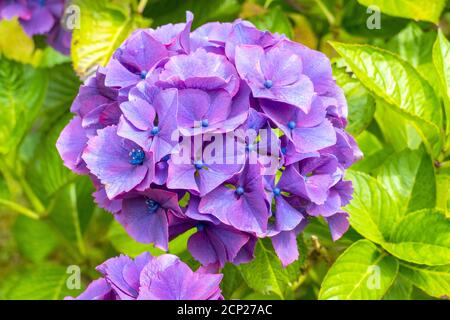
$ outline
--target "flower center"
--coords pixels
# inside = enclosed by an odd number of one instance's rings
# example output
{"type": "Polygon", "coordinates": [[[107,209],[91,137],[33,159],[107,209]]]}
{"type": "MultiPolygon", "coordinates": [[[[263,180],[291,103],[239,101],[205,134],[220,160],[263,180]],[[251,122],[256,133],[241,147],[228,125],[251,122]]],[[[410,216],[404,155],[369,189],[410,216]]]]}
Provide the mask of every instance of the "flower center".
{"type": "Polygon", "coordinates": [[[204,165],[203,161],[199,160],[195,162],[194,165],[195,169],[197,170],[201,170],[204,166],[204,165]]]}
{"type": "Polygon", "coordinates": [[[287,152],[287,148],[285,147],[281,147],[281,152],[282,154],[286,154],[287,152]]]}
{"type": "Polygon", "coordinates": [[[145,159],[145,154],[143,150],[139,148],[140,149],[132,149],[129,153],[129,163],[136,166],[138,165],[142,165],[145,159]]]}
{"type": "Polygon", "coordinates": [[[246,147],[247,151],[249,152],[253,152],[255,150],[255,146],[252,144],[248,144],[246,147]]]}
{"type": "Polygon", "coordinates": [[[296,123],[294,121],[290,121],[287,125],[289,129],[293,130],[294,129],[296,128],[296,123]]]}
{"type": "Polygon", "coordinates": [[[268,79],[269,80],[265,80],[264,85],[265,88],[268,89],[272,88],[273,84],[273,81],[268,79]]]}
{"type": "Polygon", "coordinates": [[[198,223],[196,226],[197,230],[200,232],[202,232],[204,230],[205,226],[203,223],[198,223]]]}
{"type": "Polygon", "coordinates": [[[152,214],[156,213],[159,208],[160,208],[160,204],[154,200],[152,199],[148,199],[146,200],[146,204],[148,212],[148,213],[152,214]]]}
{"type": "Polygon", "coordinates": [[[159,134],[160,130],[158,126],[156,126],[152,128],[151,133],[152,135],[156,135],[159,134]]]}
{"type": "Polygon", "coordinates": [[[245,192],[244,188],[240,186],[237,188],[236,187],[236,191],[235,191],[238,196],[240,196],[244,194],[245,192]]]}
{"type": "Polygon", "coordinates": [[[281,190],[281,189],[277,187],[273,189],[273,192],[275,196],[280,196],[282,191],[281,190]]]}
{"type": "Polygon", "coordinates": [[[206,128],[207,127],[209,126],[209,122],[208,119],[203,119],[201,122],[202,127],[206,128]]]}
{"type": "Polygon", "coordinates": [[[141,71],[140,75],[141,79],[145,79],[148,73],[148,72],[144,70],[142,71],[141,71]]]}

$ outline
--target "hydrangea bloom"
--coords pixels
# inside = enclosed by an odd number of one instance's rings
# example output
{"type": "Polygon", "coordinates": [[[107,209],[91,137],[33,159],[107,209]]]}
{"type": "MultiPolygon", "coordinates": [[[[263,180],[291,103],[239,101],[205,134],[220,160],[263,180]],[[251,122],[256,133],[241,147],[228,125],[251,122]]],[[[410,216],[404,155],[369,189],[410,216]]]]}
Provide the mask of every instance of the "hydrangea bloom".
{"type": "MultiPolygon", "coordinates": [[[[133,259],[123,255],[108,260],[96,268],[104,276],[94,281],[75,299],[79,300],[219,300],[223,299],[219,285],[222,279],[222,274],[211,274],[202,269],[193,272],[189,267],[175,256],[168,254],[156,257],[151,256],[147,252],[133,259]]],[[[65,299],[74,299],[69,297],[65,299]]]]}
{"type": "Polygon", "coordinates": [[[60,135],[57,146],[66,166],[77,173],[90,175],[97,189],[94,196],[99,205],[112,213],[134,239],[166,250],[170,240],[193,228],[197,230],[188,241],[188,247],[194,257],[206,267],[223,267],[227,262],[240,263],[251,261],[257,238],[270,237],[284,266],[298,259],[296,238],[311,218],[321,216],[328,222],[333,240],[339,239],[348,228],[348,215],[340,209],[351,200],[352,184],[343,180],[345,170],[362,156],[353,138],[345,132],[347,109],[345,96],[332,77],[330,61],[323,54],[291,41],[284,36],[258,30],[249,22],[238,20],[232,23],[208,23],[191,32],[192,14],[187,13],[187,22],[153,29],[136,30],[116,51],[106,68],[102,68],[82,86],[71,110],[77,114],[60,135]]]}
{"type": "Polygon", "coordinates": [[[54,48],[64,54],[69,54],[70,50],[71,33],[64,29],[60,21],[64,13],[66,0],[0,0],[0,20],[17,18],[22,26],[25,32],[31,37],[35,35],[45,35],[49,44],[54,48]]]}

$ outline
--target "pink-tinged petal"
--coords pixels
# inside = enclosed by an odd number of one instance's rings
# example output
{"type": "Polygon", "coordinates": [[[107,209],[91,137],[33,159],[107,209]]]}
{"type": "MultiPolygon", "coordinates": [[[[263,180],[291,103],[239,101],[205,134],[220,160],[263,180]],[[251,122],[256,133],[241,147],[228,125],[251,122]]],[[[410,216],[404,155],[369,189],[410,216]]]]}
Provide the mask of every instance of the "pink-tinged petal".
{"type": "Polygon", "coordinates": [[[66,167],[79,174],[84,174],[88,172],[88,171],[82,158],[81,158],[83,151],[87,145],[88,139],[85,131],[82,127],[81,122],[81,118],[77,116],[72,119],[62,132],[56,143],[56,146],[60,155],[63,160],[66,167]]]}
{"type": "Polygon", "coordinates": [[[296,237],[296,231],[284,231],[286,232],[281,232],[271,238],[274,249],[281,261],[283,266],[285,267],[297,260],[299,257],[298,247],[296,237]]]}
{"type": "Polygon", "coordinates": [[[120,211],[122,208],[122,200],[118,199],[119,200],[110,200],[107,196],[106,192],[104,188],[100,188],[100,189],[93,193],[94,200],[97,205],[101,208],[112,213],[116,213],[120,211]]]}
{"type": "Polygon", "coordinates": [[[110,126],[98,131],[98,135],[89,139],[88,144],[82,156],[92,174],[98,177],[105,187],[108,198],[112,199],[123,193],[130,191],[141,183],[145,179],[148,173],[152,178],[154,173],[153,155],[146,152],[142,165],[134,165],[130,163],[130,151],[139,147],[130,141],[119,137],[115,126],[110,126]]]}
{"type": "Polygon", "coordinates": [[[258,87],[264,88],[264,83],[266,79],[264,74],[263,67],[265,60],[265,56],[263,48],[258,46],[250,45],[241,45],[236,48],[236,67],[238,72],[242,79],[244,79],[252,89],[258,87]]]}
{"type": "Polygon", "coordinates": [[[319,125],[315,127],[309,128],[295,128],[292,132],[292,140],[294,143],[297,151],[301,153],[306,153],[315,152],[322,149],[332,146],[336,143],[336,134],[334,128],[331,123],[327,119],[319,125]]]}
{"type": "Polygon", "coordinates": [[[31,36],[38,34],[44,34],[50,31],[56,22],[55,19],[48,9],[44,7],[36,9],[32,12],[32,16],[28,20],[22,19],[20,21],[26,33],[31,36]]]}
{"type": "Polygon", "coordinates": [[[348,214],[344,212],[339,212],[334,215],[326,218],[325,218],[328,222],[333,241],[336,241],[340,239],[345,233],[348,229],[349,227],[348,214]]]}
{"type": "Polygon", "coordinates": [[[136,73],[132,73],[117,60],[113,58],[109,62],[106,68],[106,74],[105,85],[111,87],[124,88],[132,86],[136,84],[142,80],[140,75],[136,73]]]}
{"type": "Polygon", "coordinates": [[[175,164],[172,159],[168,161],[169,167],[167,181],[167,187],[170,189],[175,189],[190,190],[194,191],[199,192],[197,183],[195,177],[195,167],[191,164],[175,164]]]}
{"type": "MultiPolygon", "coordinates": [[[[113,291],[111,286],[105,278],[101,278],[96,280],[89,284],[89,285],[84,292],[74,299],[76,300],[115,300],[115,295],[113,291]]],[[[70,297],[66,297],[65,300],[75,300],[70,297]]]]}
{"type": "Polygon", "coordinates": [[[138,196],[140,197],[129,199],[124,199],[121,212],[115,215],[116,219],[120,222],[131,236],[137,241],[143,243],[152,243],[157,247],[163,250],[168,250],[168,223],[165,210],[161,209],[156,210],[156,212],[150,212],[147,203],[146,204],[147,198],[143,196],[138,196]]]}
{"type": "MultiPolygon", "coordinates": [[[[265,57],[265,62],[263,66],[263,72],[267,79],[269,79],[279,86],[285,86],[290,85],[299,81],[301,76],[303,67],[301,58],[290,50],[282,49],[275,47],[268,50],[265,57]]],[[[301,92],[297,92],[298,95],[301,92]]]]}
{"type": "Polygon", "coordinates": [[[120,108],[125,118],[135,127],[140,130],[148,130],[152,128],[156,113],[153,107],[149,103],[139,98],[132,101],[123,102],[120,106],[120,108]]]}
{"type": "Polygon", "coordinates": [[[149,131],[142,131],[135,127],[132,123],[122,116],[120,119],[117,130],[117,133],[120,137],[125,138],[134,142],[145,150],[150,150],[152,145],[153,139],[154,138],[149,131]]]}

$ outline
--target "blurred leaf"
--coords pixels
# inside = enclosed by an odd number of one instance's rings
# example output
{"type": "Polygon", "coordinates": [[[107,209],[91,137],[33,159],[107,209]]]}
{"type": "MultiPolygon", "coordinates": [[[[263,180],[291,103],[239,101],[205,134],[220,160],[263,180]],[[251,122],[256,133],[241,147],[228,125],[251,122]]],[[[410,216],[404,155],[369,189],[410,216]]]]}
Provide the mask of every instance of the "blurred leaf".
{"type": "Polygon", "coordinates": [[[131,9],[132,0],[118,1],[114,1],[100,0],[96,1],[80,0],[75,0],[74,4],[80,6],[80,23],[82,27],[73,31],[71,54],[75,70],[79,76],[84,78],[94,72],[98,65],[105,66],[113,53],[133,30],[140,28],[147,27],[150,23],[131,9]]]}
{"type": "Polygon", "coordinates": [[[343,68],[338,68],[335,64],[333,67],[333,74],[337,83],[344,91],[347,101],[349,110],[347,131],[354,136],[356,136],[362,132],[372,121],[375,110],[375,101],[371,95],[357,79],[351,77],[343,68]]]}
{"type": "Polygon", "coordinates": [[[446,0],[436,0],[432,1],[424,0],[358,0],[358,2],[366,6],[376,6],[380,8],[382,12],[394,16],[402,17],[411,19],[428,21],[436,23],[438,22],[442,11],[445,5],[446,0]]]}
{"type": "Polygon", "coordinates": [[[229,21],[237,18],[240,8],[240,4],[238,0],[186,0],[182,1],[176,0],[149,0],[148,4],[144,13],[145,17],[150,17],[153,21],[155,26],[158,26],[169,23],[185,22],[186,12],[188,10],[192,12],[195,16],[193,23],[193,29],[207,22],[214,21],[229,21]]]}
{"type": "Polygon", "coordinates": [[[66,281],[69,276],[66,272],[66,268],[55,265],[42,264],[29,269],[28,271],[20,275],[9,287],[9,291],[4,294],[4,298],[10,300],[59,300],[68,295],[77,295],[78,291],[75,291],[67,289],[66,281]]]}
{"type": "Polygon", "coordinates": [[[380,169],[378,175],[378,180],[386,189],[392,198],[396,199],[402,213],[411,212],[428,208],[434,208],[436,205],[436,181],[433,163],[428,154],[427,154],[420,149],[415,151],[407,150],[392,156],[386,161],[380,169]]]}
{"type": "Polygon", "coordinates": [[[373,13],[368,12],[367,8],[354,1],[346,1],[345,3],[344,12],[342,20],[342,27],[348,32],[353,35],[372,38],[375,37],[391,37],[395,35],[403,29],[407,25],[408,21],[407,19],[396,18],[382,14],[380,15],[381,27],[380,29],[369,29],[367,26],[367,22],[369,18],[373,13]]]}
{"type": "Polygon", "coordinates": [[[0,38],[0,57],[2,54],[7,58],[24,63],[29,63],[32,61],[34,50],[34,44],[33,39],[28,36],[23,29],[17,19],[8,20],[4,19],[0,21],[0,34],[2,35],[0,38]]]}
{"type": "Polygon", "coordinates": [[[435,156],[439,153],[442,141],[441,130],[443,119],[439,101],[433,89],[410,64],[400,59],[395,55],[387,51],[366,45],[353,45],[338,43],[332,43],[337,52],[341,55],[360,81],[371,91],[380,98],[384,100],[390,107],[399,112],[406,118],[414,122],[422,132],[422,137],[429,151],[435,156]]]}
{"type": "Polygon", "coordinates": [[[396,224],[390,237],[382,245],[387,251],[400,259],[417,264],[423,264],[432,266],[450,264],[450,218],[446,218],[444,214],[436,210],[422,210],[407,215],[396,224]]]}
{"type": "Polygon", "coordinates": [[[270,8],[267,13],[261,16],[257,16],[250,19],[250,21],[254,23],[257,28],[261,30],[267,30],[271,32],[276,33],[283,34],[292,39],[293,35],[293,30],[292,25],[289,19],[282,10],[280,6],[275,6],[277,7],[270,8]]]}
{"type": "Polygon", "coordinates": [[[394,281],[398,271],[398,263],[396,259],[386,254],[375,245],[367,240],[360,240],[347,249],[335,262],[328,272],[323,282],[319,295],[319,299],[324,300],[377,300],[382,298],[394,281]]]}
{"type": "Polygon", "coordinates": [[[0,56],[0,112],[2,116],[0,118],[0,153],[7,153],[12,149],[16,147],[28,130],[40,110],[47,88],[47,74],[42,70],[36,70],[24,65],[12,61],[0,56]]]}
{"type": "Polygon", "coordinates": [[[449,297],[450,291],[450,265],[439,266],[433,267],[427,267],[414,265],[410,264],[402,263],[400,267],[400,274],[406,278],[412,283],[424,291],[431,296],[438,298],[442,298],[449,297]]]}
{"type": "MultiPolygon", "coordinates": [[[[434,65],[437,71],[439,80],[441,96],[442,96],[445,104],[445,113],[448,120],[450,116],[450,43],[447,38],[443,35],[442,31],[439,30],[438,36],[434,45],[433,50],[433,59],[434,65]]],[[[447,121],[447,135],[450,135],[450,121],[447,121]]]]}
{"type": "Polygon", "coordinates": [[[57,239],[52,228],[43,221],[31,219],[24,216],[18,216],[13,228],[13,232],[18,248],[25,257],[36,263],[41,262],[51,253],[52,253],[58,244],[57,239]]]}
{"type": "Polygon", "coordinates": [[[51,126],[48,132],[44,133],[42,140],[34,155],[33,159],[27,169],[27,174],[28,180],[33,188],[42,198],[47,199],[64,186],[75,179],[77,176],[64,166],[56,147],[56,141],[65,125],[69,122],[70,114],[67,114],[51,126]]]}
{"type": "Polygon", "coordinates": [[[384,187],[374,178],[360,172],[348,171],[346,178],[352,180],[354,189],[353,200],[345,209],[350,215],[349,221],[353,228],[366,238],[377,243],[382,243],[392,235],[394,226],[401,215],[398,208],[396,199],[391,197],[384,187]]]}
{"type": "Polygon", "coordinates": [[[255,259],[249,263],[240,265],[238,267],[245,281],[249,287],[260,293],[266,294],[273,293],[285,300],[287,292],[293,281],[297,279],[300,274],[300,268],[298,263],[296,262],[284,268],[273,249],[269,239],[259,239],[256,245],[255,252],[255,259]]]}
{"type": "Polygon", "coordinates": [[[318,39],[309,21],[305,16],[298,14],[292,14],[288,16],[290,17],[294,23],[293,36],[292,40],[303,44],[312,49],[316,49],[318,44],[318,39]]]}
{"type": "Polygon", "coordinates": [[[43,68],[51,68],[61,64],[67,63],[71,62],[70,56],[66,56],[52,48],[51,46],[48,46],[43,49],[36,50],[33,60],[33,66],[43,68]]]}
{"type": "Polygon", "coordinates": [[[234,299],[238,299],[242,296],[236,296],[236,292],[242,287],[247,288],[238,267],[228,262],[220,272],[223,273],[224,277],[221,284],[222,293],[227,300],[234,299]]]}
{"type": "Polygon", "coordinates": [[[392,286],[389,289],[385,295],[384,294],[383,300],[409,300],[411,297],[413,287],[411,282],[408,281],[401,276],[401,264],[400,266],[400,271],[392,286]]]}

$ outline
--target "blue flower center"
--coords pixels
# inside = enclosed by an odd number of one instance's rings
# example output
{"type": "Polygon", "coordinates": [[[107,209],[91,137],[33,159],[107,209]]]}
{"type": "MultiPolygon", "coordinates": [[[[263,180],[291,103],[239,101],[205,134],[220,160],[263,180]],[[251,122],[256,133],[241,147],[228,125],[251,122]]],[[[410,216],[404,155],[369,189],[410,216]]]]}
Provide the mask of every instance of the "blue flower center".
{"type": "Polygon", "coordinates": [[[240,186],[236,188],[236,191],[235,191],[238,196],[240,196],[244,194],[245,192],[244,188],[240,186]]]}
{"type": "Polygon", "coordinates": [[[246,147],[247,151],[249,152],[253,152],[255,150],[255,146],[252,144],[248,144],[246,147]]]}
{"type": "Polygon", "coordinates": [[[287,148],[285,147],[281,147],[281,152],[282,154],[286,154],[287,152],[287,148]]]}
{"type": "Polygon", "coordinates": [[[148,72],[144,70],[142,71],[141,71],[140,75],[141,79],[145,79],[148,73],[148,72]]]}
{"type": "Polygon", "coordinates": [[[194,165],[195,169],[197,170],[201,170],[204,166],[204,165],[203,161],[199,160],[195,162],[194,165]]]}
{"type": "Polygon", "coordinates": [[[44,7],[46,4],[46,0],[39,0],[39,5],[40,7],[44,7]]]}
{"type": "Polygon", "coordinates": [[[288,127],[288,128],[292,130],[296,128],[296,123],[294,121],[290,121],[290,123],[289,121],[287,125],[288,127]]]}
{"type": "Polygon", "coordinates": [[[205,226],[203,223],[198,223],[196,226],[197,230],[200,232],[202,232],[204,230],[205,226]]]}
{"type": "Polygon", "coordinates": [[[170,159],[170,155],[168,155],[164,156],[161,160],[161,161],[166,162],[170,159]]]}
{"type": "Polygon", "coordinates": [[[280,196],[282,191],[281,190],[281,189],[277,187],[273,189],[273,192],[275,196],[280,196]]]}
{"type": "Polygon", "coordinates": [[[154,200],[152,199],[147,199],[146,202],[145,201],[147,207],[148,213],[152,214],[156,213],[159,208],[160,208],[160,204],[154,200]]]}
{"type": "Polygon", "coordinates": [[[137,149],[132,149],[129,153],[129,163],[136,166],[138,165],[142,165],[145,159],[145,154],[143,150],[139,148],[137,149]]]}
{"type": "Polygon", "coordinates": [[[272,88],[273,84],[273,81],[268,79],[269,80],[265,80],[264,85],[265,88],[268,89],[272,88]]]}
{"type": "Polygon", "coordinates": [[[151,133],[152,135],[156,135],[159,134],[160,130],[158,126],[156,126],[152,128],[151,133]]]}
{"type": "Polygon", "coordinates": [[[202,127],[206,128],[207,127],[209,126],[209,122],[208,119],[203,119],[201,122],[202,127]]]}

